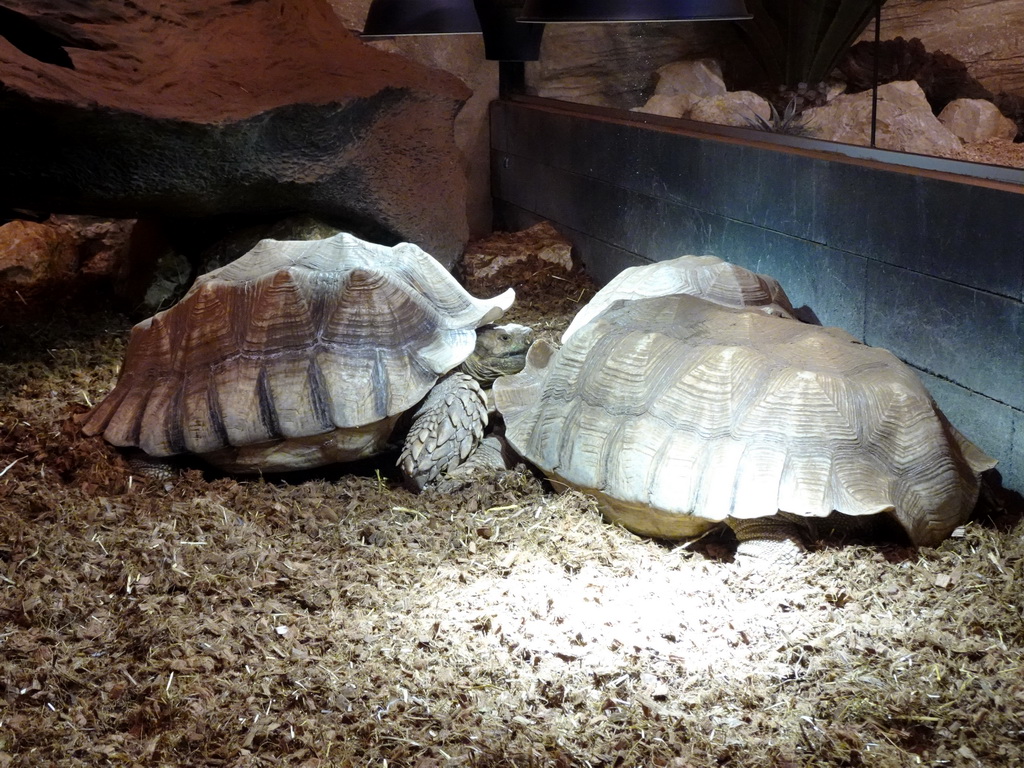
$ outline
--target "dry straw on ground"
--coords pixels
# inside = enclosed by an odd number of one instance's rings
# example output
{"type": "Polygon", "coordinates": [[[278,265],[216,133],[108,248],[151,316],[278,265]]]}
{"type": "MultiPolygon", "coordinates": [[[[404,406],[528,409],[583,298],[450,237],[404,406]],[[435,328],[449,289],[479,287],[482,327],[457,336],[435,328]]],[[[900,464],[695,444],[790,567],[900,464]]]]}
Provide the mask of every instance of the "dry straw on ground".
{"type": "MultiPolygon", "coordinates": [[[[556,494],[521,471],[495,476],[458,494],[410,496],[396,484],[388,462],[287,480],[213,478],[194,468],[165,482],[141,478],[102,440],[81,438],[72,419],[112,386],[128,327],[122,318],[89,315],[3,331],[0,375],[0,766],[674,766],[1011,766],[1024,764],[1024,546],[1014,521],[975,520],[939,548],[917,551],[890,544],[822,546],[786,572],[744,573],[728,562],[727,540],[704,540],[699,550],[644,540],[603,523],[588,498],[556,494]]],[[[547,301],[536,287],[522,292],[553,335],[587,289],[558,285],[547,301]]]]}

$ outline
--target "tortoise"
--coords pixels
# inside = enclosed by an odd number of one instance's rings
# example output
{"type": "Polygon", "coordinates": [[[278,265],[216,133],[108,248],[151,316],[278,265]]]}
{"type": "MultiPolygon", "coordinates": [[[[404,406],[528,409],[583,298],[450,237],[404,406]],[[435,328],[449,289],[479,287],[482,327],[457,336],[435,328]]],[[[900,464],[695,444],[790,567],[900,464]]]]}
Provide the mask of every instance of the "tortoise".
{"type": "Polygon", "coordinates": [[[418,489],[466,458],[481,438],[488,413],[479,382],[522,369],[531,331],[523,326],[493,326],[515,298],[512,289],[487,301],[470,296],[434,258],[415,245],[379,246],[344,233],[314,241],[263,240],[241,258],[200,277],[178,304],[134,326],[115,387],[82,421],[85,435],[101,434],[115,446],[139,448],[151,458],[190,453],[225,471],[244,474],[305,469],[367,457],[385,451],[411,419],[400,463],[409,483],[418,489]]]}
{"type": "Polygon", "coordinates": [[[580,328],[617,300],[631,300],[682,293],[697,296],[723,306],[755,309],[767,314],[790,318],[795,317],[795,311],[786,293],[775,278],[762,274],[756,273],[712,255],[685,255],[676,258],[625,269],[608,282],[575,316],[562,337],[563,344],[580,328]]]}
{"type": "Polygon", "coordinates": [[[540,339],[531,346],[523,372],[497,380],[492,393],[512,448],[543,471],[558,486],[570,486],[595,496],[605,517],[639,534],[668,539],[695,538],[724,523],[735,531],[741,560],[797,557],[802,547],[800,524],[819,517],[887,515],[898,522],[914,545],[935,545],[969,517],[979,495],[980,473],[996,463],[949,424],[912,370],[886,350],[862,344],[844,331],[743,309],[724,307],[688,294],[616,302],[573,333],[560,349],[540,339]]]}

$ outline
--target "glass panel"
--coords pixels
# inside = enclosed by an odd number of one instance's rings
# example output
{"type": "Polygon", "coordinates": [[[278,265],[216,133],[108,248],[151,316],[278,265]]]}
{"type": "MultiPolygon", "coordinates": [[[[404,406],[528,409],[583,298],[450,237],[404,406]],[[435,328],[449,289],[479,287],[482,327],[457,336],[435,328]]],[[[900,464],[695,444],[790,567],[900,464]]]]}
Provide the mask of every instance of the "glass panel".
{"type": "Polygon", "coordinates": [[[618,24],[548,24],[539,61],[526,64],[526,93],[566,101],[863,146],[878,148],[1024,169],[1024,52],[1019,35],[1024,26],[1024,2],[951,3],[892,0],[882,5],[877,67],[875,57],[875,4],[869,0],[747,0],[754,19],[749,22],[618,24]],[[877,81],[877,102],[872,95],[877,81]]]}

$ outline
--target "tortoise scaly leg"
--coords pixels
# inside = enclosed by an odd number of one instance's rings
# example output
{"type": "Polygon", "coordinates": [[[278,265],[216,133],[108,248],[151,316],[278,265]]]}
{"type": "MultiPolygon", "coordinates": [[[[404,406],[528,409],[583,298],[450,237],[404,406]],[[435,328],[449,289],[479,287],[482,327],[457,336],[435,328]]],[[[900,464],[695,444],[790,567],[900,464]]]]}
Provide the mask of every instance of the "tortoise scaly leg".
{"type": "Polygon", "coordinates": [[[137,449],[125,449],[123,453],[131,473],[140,477],[161,483],[166,490],[170,490],[172,486],[172,481],[181,475],[181,465],[171,457],[153,457],[137,449]]]}
{"type": "Polygon", "coordinates": [[[727,523],[737,537],[736,561],[749,564],[788,564],[797,562],[802,559],[806,551],[800,527],[788,516],[779,514],[772,516],[746,519],[730,518],[727,523]]]}
{"type": "Polygon", "coordinates": [[[419,492],[438,477],[465,462],[481,441],[487,421],[487,406],[484,394],[478,383],[469,375],[456,371],[438,382],[416,411],[398,462],[408,487],[419,492]]]}
{"type": "Polygon", "coordinates": [[[454,493],[476,482],[487,475],[509,470],[517,465],[518,456],[501,434],[490,433],[484,438],[464,463],[446,472],[435,481],[432,487],[440,493],[454,493]]]}

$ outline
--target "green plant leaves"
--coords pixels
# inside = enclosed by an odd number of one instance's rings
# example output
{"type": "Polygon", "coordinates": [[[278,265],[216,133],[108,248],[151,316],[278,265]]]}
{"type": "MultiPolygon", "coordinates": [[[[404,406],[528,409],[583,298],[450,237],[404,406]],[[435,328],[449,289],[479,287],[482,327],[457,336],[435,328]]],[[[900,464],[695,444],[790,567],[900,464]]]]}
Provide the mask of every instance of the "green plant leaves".
{"type": "Polygon", "coordinates": [[[758,59],[771,83],[791,88],[800,83],[817,83],[828,77],[842,56],[870,23],[877,8],[884,4],[886,0],[747,0],[747,7],[753,16],[752,20],[737,22],[758,59]]]}

